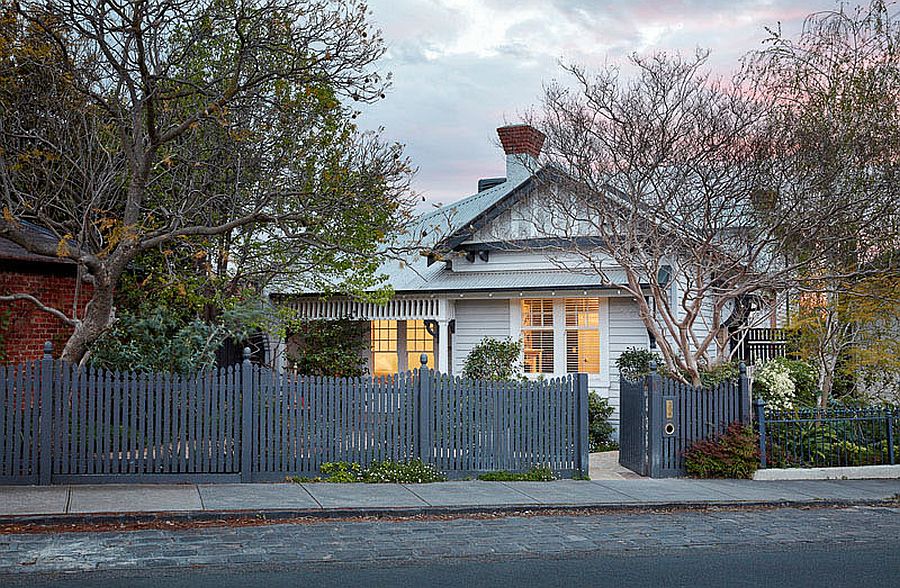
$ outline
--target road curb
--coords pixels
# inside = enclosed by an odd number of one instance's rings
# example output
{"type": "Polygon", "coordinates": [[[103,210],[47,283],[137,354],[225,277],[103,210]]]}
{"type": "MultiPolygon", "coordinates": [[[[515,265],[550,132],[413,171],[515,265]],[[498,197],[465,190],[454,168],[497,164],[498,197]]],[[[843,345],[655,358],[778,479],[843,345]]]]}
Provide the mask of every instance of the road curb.
{"type": "Polygon", "coordinates": [[[484,515],[510,516],[532,514],[545,514],[623,512],[679,511],[717,509],[739,509],[809,507],[819,508],[865,506],[894,506],[900,504],[897,499],[826,499],[820,500],[739,501],[715,502],[698,501],[641,503],[550,504],[475,506],[320,509],[215,510],[193,511],[168,511],[129,513],[105,513],[38,515],[0,515],[0,525],[25,525],[42,526],[61,525],[136,524],[172,521],[185,523],[196,522],[255,520],[275,523],[295,519],[328,520],[344,520],[366,518],[400,518],[454,516],[462,517],[484,515]]]}

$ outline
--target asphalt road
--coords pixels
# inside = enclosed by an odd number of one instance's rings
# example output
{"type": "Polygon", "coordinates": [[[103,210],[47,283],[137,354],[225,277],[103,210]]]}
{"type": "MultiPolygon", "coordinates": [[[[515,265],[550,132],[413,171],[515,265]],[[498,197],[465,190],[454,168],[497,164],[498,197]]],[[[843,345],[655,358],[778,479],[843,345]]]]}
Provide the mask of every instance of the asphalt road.
{"type": "Polygon", "coordinates": [[[0,586],[64,586],[68,588],[95,586],[179,587],[382,586],[516,586],[815,586],[900,586],[900,509],[891,506],[835,509],[714,510],[705,512],[618,513],[485,519],[331,522],[256,527],[0,536],[0,586]]]}
{"type": "Polygon", "coordinates": [[[256,588],[354,586],[434,586],[517,586],[664,586],[668,587],[767,586],[816,587],[847,586],[886,587],[900,585],[900,539],[894,541],[866,544],[816,546],[800,544],[774,549],[770,546],[738,551],[714,546],[647,553],[641,552],[625,554],[583,553],[575,557],[479,558],[449,561],[437,560],[385,565],[369,562],[365,565],[339,563],[298,565],[286,568],[275,565],[235,567],[224,571],[194,569],[135,572],[110,572],[31,576],[8,585],[61,586],[72,588],[123,586],[154,588],[224,588],[235,587],[256,588]]]}

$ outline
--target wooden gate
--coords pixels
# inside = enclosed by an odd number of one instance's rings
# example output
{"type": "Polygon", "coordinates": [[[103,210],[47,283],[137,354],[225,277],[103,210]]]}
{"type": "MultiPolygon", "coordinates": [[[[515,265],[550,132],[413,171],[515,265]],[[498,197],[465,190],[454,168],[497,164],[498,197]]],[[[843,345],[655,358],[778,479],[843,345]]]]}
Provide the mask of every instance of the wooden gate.
{"type": "Polygon", "coordinates": [[[684,476],[684,451],[698,441],[719,435],[734,421],[749,423],[751,418],[749,384],[745,365],[741,362],[738,382],[724,382],[712,388],[697,388],[672,379],[662,377],[654,370],[641,381],[631,382],[622,378],[620,382],[620,445],[619,464],[639,474],[656,478],[684,476]]]}

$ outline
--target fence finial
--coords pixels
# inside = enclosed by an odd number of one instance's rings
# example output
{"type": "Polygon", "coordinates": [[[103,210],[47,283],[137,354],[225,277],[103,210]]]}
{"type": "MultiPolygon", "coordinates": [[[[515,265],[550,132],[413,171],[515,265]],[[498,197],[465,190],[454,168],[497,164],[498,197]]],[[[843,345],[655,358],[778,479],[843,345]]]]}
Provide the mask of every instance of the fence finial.
{"type": "Polygon", "coordinates": [[[420,361],[422,368],[427,367],[428,359],[428,357],[426,353],[422,353],[420,356],[420,361]]]}
{"type": "Polygon", "coordinates": [[[243,354],[243,360],[244,362],[248,362],[250,361],[251,351],[249,347],[245,347],[244,346],[242,356],[243,354]]]}
{"type": "Polygon", "coordinates": [[[655,360],[651,360],[649,364],[650,372],[654,374],[657,370],[657,363],[655,360]]]}
{"type": "Polygon", "coordinates": [[[52,359],[53,346],[51,341],[46,341],[43,347],[44,355],[44,359],[52,359]]]}
{"type": "Polygon", "coordinates": [[[742,376],[746,374],[747,368],[746,364],[744,361],[740,361],[742,362],[739,362],[739,372],[742,376]]]}

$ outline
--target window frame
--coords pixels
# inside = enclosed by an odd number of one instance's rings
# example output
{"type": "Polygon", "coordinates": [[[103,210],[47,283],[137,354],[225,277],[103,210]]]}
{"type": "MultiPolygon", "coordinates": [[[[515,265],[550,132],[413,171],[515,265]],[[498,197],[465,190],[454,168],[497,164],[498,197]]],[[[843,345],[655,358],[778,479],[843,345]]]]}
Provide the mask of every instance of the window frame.
{"type": "MultiPolygon", "coordinates": [[[[565,324],[565,300],[589,298],[598,300],[598,327],[600,364],[598,373],[588,374],[589,384],[592,388],[606,388],[610,387],[609,374],[610,370],[609,357],[610,347],[609,324],[609,298],[604,296],[572,295],[547,295],[533,294],[510,300],[510,318],[511,332],[518,340],[523,341],[523,333],[529,328],[523,327],[523,299],[549,299],[553,301],[553,325],[554,371],[550,373],[524,373],[528,379],[536,379],[540,377],[559,377],[567,375],[567,347],[566,334],[567,328],[565,324]]],[[[524,366],[524,351],[520,358],[524,366]]]]}

